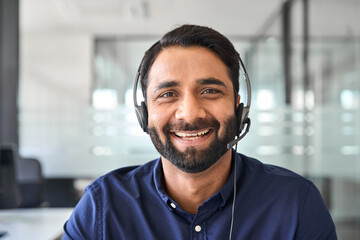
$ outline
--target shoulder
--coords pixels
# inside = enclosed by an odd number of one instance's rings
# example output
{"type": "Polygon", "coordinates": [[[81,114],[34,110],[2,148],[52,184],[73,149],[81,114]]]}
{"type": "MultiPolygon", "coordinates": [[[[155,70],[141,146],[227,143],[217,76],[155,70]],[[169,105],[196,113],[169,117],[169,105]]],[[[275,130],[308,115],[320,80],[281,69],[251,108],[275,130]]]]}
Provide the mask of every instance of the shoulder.
{"type": "Polygon", "coordinates": [[[134,206],[134,203],[139,199],[142,194],[151,192],[154,172],[156,168],[158,160],[154,160],[143,165],[121,168],[112,171],[98,178],[86,187],[84,196],[80,200],[76,206],[70,218],[64,226],[64,239],[101,239],[105,230],[104,229],[106,219],[105,215],[114,216],[117,218],[125,215],[127,207],[125,206],[134,206]]]}
{"type": "Polygon", "coordinates": [[[292,178],[296,180],[308,182],[308,183],[311,182],[302,176],[288,169],[282,167],[269,164],[262,163],[262,162],[258,160],[239,153],[237,153],[237,160],[240,160],[241,164],[241,166],[245,172],[250,172],[256,174],[263,175],[268,177],[283,178],[292,178]]]}
{"type": "Polygon", "coordinates": [[[266,188],[276,192],[277,191],[285,191],[289,193],[297,192],[304,196],[305,196],[310,189],[316,188],[311,181],[300,175],[290,170],[281,167],[263,163],[256,159],[246,156],[242,154],[237,154],[238,168],[240,168],[240,173],[243,177],[243,181],[252,185],[257,186],[266,186],[266,188]]]}
{"type": "Polygon", "coordinates": [[[263,211],[267,213],[271,212],[271,221],[275,221],[277,216],[279,221],[284,218],[288,227],[293,226],[296,235],[296,239],[336,239],[336,235],[334,225],[328,210],[317,187],[311,181],[300,175],[294,172],[284,168],[263,163],[255,159],[238,153],[236,157],[237,163],[237,168],[240,172],[238,182],[240,186],[240,196],[244,204],[255,207],[247,207],[250,209],[256,208],[256,211],[263,211]]]}
{"type": "Polygon", "coordinates": [[[130,187],[135,184],[139,184],[143,183],[144,184],[149,183],[149,181],[153,176],[158,160],[158,158],[143,165],[131,166],[127,167],[119,168],[108,173],[98,178],[89,185],[85,190],[98,191],[103,191],[110,188],[125,187],[130,187]]]}

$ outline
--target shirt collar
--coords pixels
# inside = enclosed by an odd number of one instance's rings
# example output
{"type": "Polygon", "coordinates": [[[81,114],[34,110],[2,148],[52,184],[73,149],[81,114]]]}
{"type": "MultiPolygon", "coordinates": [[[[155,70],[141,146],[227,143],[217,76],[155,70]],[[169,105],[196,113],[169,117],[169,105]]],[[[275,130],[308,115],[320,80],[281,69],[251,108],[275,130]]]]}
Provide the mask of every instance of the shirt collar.
{"type": "Polygon", "coordinates": [[[163,180],[163,170],[161,160],[161,158],[158,158],[156,161],[154,169],[154,177],[155,187],[158,193],[162,200],[166,203],[168,203],[169,198],[167,194],[166,194],[162,184],[163,180]]]}
{"type": "Polygon", "coordinates": [[[219,193],[222,198],[222,202],[221,207],[223,207],[229,199],[230,198],[232,198],[234,190],[234,169],[236,169],[236,182],[238,182],[239,177],[241,173],[238,171],[242,168],[240,168],[241,160],[239,156],[233,148],[232,153],[232,160],[231,171],[230,176],[225,184],[222,189],[220,189],[219,193]]]}
{"type": "MultiPolygon", "coordinates": [[[[225,184],[222,189],[218,190],[220,191],[213,196],[220,194],[222,202],[220,207],[223,207],[229,199],[230,198],[232,197],[234,188],[234,167],[236,168],[237,172],[236,176],[236,180],[237,182],[241,173],[239,172],[241,163],[241,159],[234,149],[232,151],[232,164],[230,176],[225,184]]],[[[155,165],[154,170],[154,177],[155,187],[159,195],[164,202],[168,205],[168,204],[170,200],[164,189],[162,184],[163,174],[163,170],[161,160],[161,158],[158,158],[155,165]]]]}

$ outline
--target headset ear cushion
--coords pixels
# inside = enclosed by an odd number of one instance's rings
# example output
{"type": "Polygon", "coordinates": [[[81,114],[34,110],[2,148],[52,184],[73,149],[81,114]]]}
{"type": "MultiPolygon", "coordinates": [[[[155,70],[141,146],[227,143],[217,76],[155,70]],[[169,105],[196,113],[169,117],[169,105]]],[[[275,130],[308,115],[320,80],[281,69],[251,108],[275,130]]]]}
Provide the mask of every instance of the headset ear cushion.
{"type": "Polygon", "coordinates": [[[135,109],[136,115],[139,123],[144,132],[148,133],[148,113],[146,103],[143,101],[142,101],[140,106],[136,106],[135,109]]]}
{"type": "Polygon", "coordinates": [[[242,103],[240,103],[236,109],[236,112],[235,112],[237,120],[237,129],[236,136],[239,136],[241,132],[244,127],[244,124],[242,118],[243,120],[243,112],[244,104],[242,103]]]}
{"type": "Polygon", "coordinates": [[[142,122],[143,120],[143,128],[144,132],[148,133],[148,115],[147,106],[145,102],[143,100],[141,103],[142,114],[143,116],[142,122]]]}

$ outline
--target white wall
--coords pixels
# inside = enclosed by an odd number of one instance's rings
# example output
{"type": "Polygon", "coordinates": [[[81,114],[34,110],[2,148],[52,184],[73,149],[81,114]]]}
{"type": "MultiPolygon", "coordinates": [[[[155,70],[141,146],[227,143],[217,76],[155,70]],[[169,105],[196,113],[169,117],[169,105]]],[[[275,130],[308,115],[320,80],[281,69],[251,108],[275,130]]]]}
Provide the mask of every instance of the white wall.
{"type": "Polygon", "coordinates": [[[61,33],[55,34],[25,34],[21,36],[21,40],[20,53],[21,51],[20,64],[21,73],[20,80],[20,107],[26,105],[26,109],[52,108],[56,108],[60,111],[69,108],[80,108],[85,106],[89,103],[90,96],[92,60],[92,40],[90,36],[85,34],[65,34],[61,33]]]}

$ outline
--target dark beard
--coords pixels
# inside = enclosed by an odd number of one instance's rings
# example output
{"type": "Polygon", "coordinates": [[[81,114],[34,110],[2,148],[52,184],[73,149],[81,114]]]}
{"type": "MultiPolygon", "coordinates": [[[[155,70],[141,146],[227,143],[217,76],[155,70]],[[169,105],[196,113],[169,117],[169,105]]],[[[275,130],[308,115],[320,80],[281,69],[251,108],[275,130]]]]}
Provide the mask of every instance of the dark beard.
{"type": "Polygon", "coordinates": [[[235,138],[236,130],[236,119],[234,115],[224,122],[225,132],[223,136],[219,136],[218,133],[220,127],[220,123],[214,118],[208,119],[200,119],[192,124],[181,122],[174,124],[167,123],[162,130],[166,138],[165,144],[161,142],[158,132],[154,127],[149,128],[149,134],[154,145],[158,152],[180,170],[189,173],[196,173],[201,172],[207,169],[217,162],[218,159],[227,152],[227,144],[235,138]],[[170,140],[170,129],[175,130],[190,131],[202,129],[211,127],[215,129],[215,138],[214,140],[207,149],[198,150],[194,147],[188,147],[183,153],[177,150],[170,140]]]}

